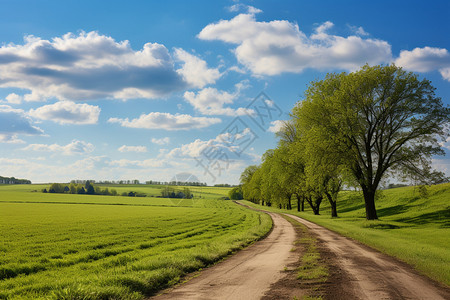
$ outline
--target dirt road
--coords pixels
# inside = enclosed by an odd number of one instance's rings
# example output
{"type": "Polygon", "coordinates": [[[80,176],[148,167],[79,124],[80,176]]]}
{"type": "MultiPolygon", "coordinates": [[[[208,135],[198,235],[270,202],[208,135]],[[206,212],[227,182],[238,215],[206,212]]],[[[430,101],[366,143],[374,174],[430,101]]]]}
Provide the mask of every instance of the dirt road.
{"type": "MultiPolygon", "coordinates": [[[[298,255],[291,251],[296,237],[296,232],[291,224],[277,214],[269,213],[273,220],[274,224],[273,230],[266,238],[243,250],[226,260],[201,272],[199,276],[162,294],[150,299],[260,299],[264,296],[268,299],[292,299],[292,296],[275,297],[271,296],[275,287],[282,286],[282,295],[293,295],[289,289],[293,290],[295,295],[301,292],[295,278],[292,285],[283,269],[287,266],[295,264],[298,260],[298,255]]],[[[287,215],[306,225],[312,234],[316,235],[329,261],[329,266],[334,269],[330,273],[329,281],[324,285],[326,299],[422,299],[439,300],[450,299],[450,289],[443,286],[419,274],[409,266],[379,252],[324,228],[320,226],[292,215],[287,215]]]]}
{"type": "Polygon", "coordinates": [[[260,299],[269,288],[271,284],[278,281],[284,276],[283,270],[286,265],[297,259],[291,251],[296,236],[294,229],[290,223],[277,214],[269,213],[273,220],[274,225],[270,234],[263,240],[239,252],[225,261],[205,270],[197,277],[184,284],[173,289],[165,294],[153,298],[156,299],[260,299]]]}
{"type": "Polygon", "coordinates": [[[288,214],[288,216],[306,225],[311,232],[317,236],[323,243],[336,257],[336,264],[346,273],[350,280],[352,296],[346,299],[420,299],[439,300],[450,299],[450,289],[446,288],[419,274],[411,267],[388,256],[313,223],[292,215],[288,214]]]}

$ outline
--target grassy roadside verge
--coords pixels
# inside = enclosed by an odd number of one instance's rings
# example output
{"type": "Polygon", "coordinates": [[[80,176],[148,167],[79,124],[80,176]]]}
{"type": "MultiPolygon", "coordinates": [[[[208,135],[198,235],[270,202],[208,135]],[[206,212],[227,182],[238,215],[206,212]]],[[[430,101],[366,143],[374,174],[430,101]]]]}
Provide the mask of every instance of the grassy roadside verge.
{"type": "Polygon", "coordinates": [[[437,186],[433,186],[429,189],[427,197],[421,197],[413,187],[386,190],[376,203],[380,219],[376,221],[366,221],[364,217],[364,207],[362,196],[355,192],[343,192],[338,201],[338,210],[339,218],[331,218],[329,207],[325,203],[321,209],[321,215],[315,216],[309,208],[304,212],[298,212],[294,209],[286,210],[257,205],[247,201],[242,201],[247,205],[262,209],[293,214],[323,226],[395,257],[411,265],[421,273],[450,287],[450,252],[447,247],[450,243],[450,183],[437,186]]]}

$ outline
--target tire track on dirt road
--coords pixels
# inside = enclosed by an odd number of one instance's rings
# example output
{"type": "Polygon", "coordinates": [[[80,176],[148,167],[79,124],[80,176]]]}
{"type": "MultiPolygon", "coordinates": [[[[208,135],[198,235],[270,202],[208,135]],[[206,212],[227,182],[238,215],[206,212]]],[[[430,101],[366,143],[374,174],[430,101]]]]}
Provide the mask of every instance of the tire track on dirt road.
{"type": "Polygon", "coordinates": [[[337,264],[349,277],[355,299],[416,299],[439,300],[446,300],[450,299],[450,289],[420,274],[410,266],[387,255],[352,240],[316,224],[290,214],[284,214],[307,226],[311,233],[315,234],[331,252],[335,254],[337,259],[337,264]]]}
{"type": "Polygon", "coordinates": [[[187,282],[167,291],[161,295],[150,298],[155,300],[172,299],[261,299],[269,289],[271,285],[284,277],[283,271],[285,266],[293,262],[298,259],[295,254],[291,252],[296,236],[293,226],[286,220],[278,214],[272,213],[267,213],[272,217],[273,223],[273,228],[269,235],[264,239],[238,252],[234,255],[219,264],[203,270],[199,276],[192,279],[187,282]]]}

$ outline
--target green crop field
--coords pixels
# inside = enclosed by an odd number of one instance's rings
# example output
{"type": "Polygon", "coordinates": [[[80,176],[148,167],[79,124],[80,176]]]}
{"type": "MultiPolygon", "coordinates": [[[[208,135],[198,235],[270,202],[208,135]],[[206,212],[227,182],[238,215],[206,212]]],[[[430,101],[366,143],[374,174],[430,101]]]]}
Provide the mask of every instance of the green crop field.
{"type": "Polygon", "coordinates": [[[399,188],[382,191],[376,203],[379,220],[373,221],[365,220],[364,202],[361,193],[345,191],[340,194],[337,202],[338,218],[330,218],[330,207],[328,202],[323,202],[319,216],[313,215],[311,210],[305,202],[305,212],[297,212],[295,206],[293,210],[281,210],[274,208],[261,207],[244,200],[246,204],[276,211],[294,214],[355,239],[400,259],[410,264],[424,274],[449,286],[450,284],[450,183],[432,186],[428,190],[428,197],[422,197],[417,188],[411,187],[399,188]]]}
{"type": "MultiPolygon", "coordinates": [[[[0,189],[0,299],[140,299],[179,281],[184,274],[197,270],[215,262],[266,234],[271,226],[271,220],[267,215],[240,207],[231,202],[217,199],[226,195],[228,189],[203,187],[202,198],[180,200],[149,197],[128,197],[60,194],[45,194],[37,191],[49,186],[27,185],[2,185],[0,189]]],[[[157,186],[120,186],[125,190],[138,190],[149,195],[158,191],[157,186]]],[[[192,188],[195,194],[198,188],[192,188]]]]}

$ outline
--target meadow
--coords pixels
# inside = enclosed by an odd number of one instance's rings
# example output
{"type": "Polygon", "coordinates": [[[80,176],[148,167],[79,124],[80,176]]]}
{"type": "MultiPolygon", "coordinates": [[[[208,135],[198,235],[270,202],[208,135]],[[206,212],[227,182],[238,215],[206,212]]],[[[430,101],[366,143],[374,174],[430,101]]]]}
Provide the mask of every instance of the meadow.
{"type": "Polygon", "coordinates": [[[331,218],[331,210],[328,202],[323,202],[319,216],[314,216],[311,209],[305,202],[305,212],[297,212],[296,207],[291,210],[285,210],[264,206],[256,205],[247,201],[243,201],[246,205],[251,205],[262,209],[293,214],[321,225],[354,239],[395,257],[411,265],[420,272],[450,287],[450,183],[432,186],[428,188],[428,196],[421,195],[417,187],[408,187],[383,190],[378,196],[376,204],[379,220],[369,221],[365,219],[364,199],[361,193],[353,191],[344,191],[339,194],[337,204],[338,218],[331,218]]]}
{"type": "MultiPolygon", "coordinates": [[[[133,197],[55,194],[44,194],[39,191],[49,185],[0,185],[0,299],[141,299],[181,280],[184,275],[214,263],[265,235],[273,225],[268,215],[243,208],[229,201],[221,200],[229,189],[223,188],[193,188],[194,195],[201,192],[202,198],[186,199],[169,199],[150,197],[133,197]]],[[[157,186],[126,186],[112,187],[112,188],[137,191],[155,196],[159,190],[157,186]]]]}

